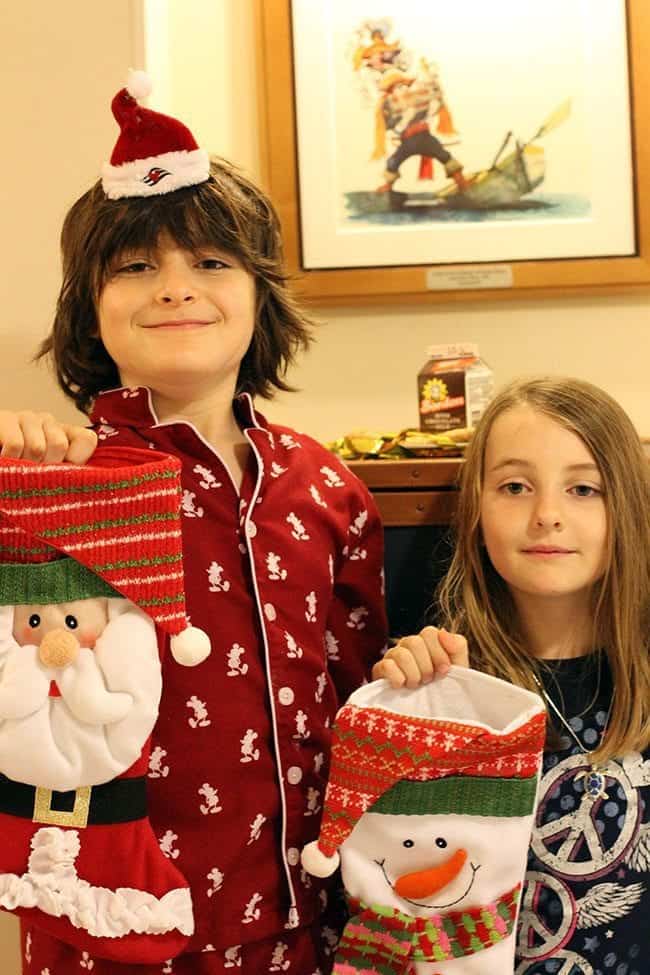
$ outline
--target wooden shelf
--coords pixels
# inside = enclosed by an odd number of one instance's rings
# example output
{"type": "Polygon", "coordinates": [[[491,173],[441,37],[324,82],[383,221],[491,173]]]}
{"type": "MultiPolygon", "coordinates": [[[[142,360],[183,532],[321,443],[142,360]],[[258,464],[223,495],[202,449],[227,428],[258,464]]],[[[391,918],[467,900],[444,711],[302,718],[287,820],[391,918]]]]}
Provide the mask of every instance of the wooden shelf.
{"type": "Polygon", "coordinates": [[[432,525],[446,525],[452,519],[456,505],[458,479],[463,459],[456,457],[412,460],[368,460],[348,461],[347,465],[371,490],[385,527],[432,525]]]}

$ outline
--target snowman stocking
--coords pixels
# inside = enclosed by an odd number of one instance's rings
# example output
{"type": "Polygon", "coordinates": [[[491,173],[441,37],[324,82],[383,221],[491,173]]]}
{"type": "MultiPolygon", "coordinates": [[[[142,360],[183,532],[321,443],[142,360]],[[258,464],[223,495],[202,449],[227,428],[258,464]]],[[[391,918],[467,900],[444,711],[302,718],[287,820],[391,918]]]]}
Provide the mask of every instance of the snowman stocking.
{"type": "MultiPolygon", "coordinates": [[[[143,465],[137,465],[141,451],[113,451],[99,458],[109,467],[54,466],[59,496],[68,497],[66,525],[39,524],[29,513],[43,510],[32,498],[53,493],[44,480],[54,469],[19,463],[0,465],[0,545],[4,550],[0,573],[0,836],[0,907],[22,914],[53,936],[91,954],[128,964],[159,963],[179,953],[193,932],[192,904],[187,882],[161,850],[147,818],[146,785],[151,733],[156,719],[162,686],[160,648],[169,623],[156,617],[152,608],[180,602],[172,631],[172,653],[186,663],[200,662],[210,648],[204,635],[185,626],[184,603],[176,591],[166,598],[169,575],[156,567],[179,561],[178,484],[169,485],[169,470],[178,482],[174,460],[146,453],[143,465]],[[156,479],[165,485],[163,519],[173,525],[153,554],[142,544],[141,491],[135,489],[144,481],[153,483],[157,507],[162,492],[155,491],[156,479]],[[9,507],[4,497],[18,493],[5,482],[19,471],[21,504],[9,507]],[[115,498],[120,504],[119,535],[101,507],[114,511],[115,498]],[[92,571],[77,558],[55,557],[66,550],[91,562],[92,571]],[[99,534],[89,539],[86,529],[94,521],[99,534]],[[42,544],[56,536],[58,552],[42,544]],[[6,562],[8,554],[24,561],[6,562]],[[113,469],[116,460],[130,465],[113,469]],[[78,503],[90,494],[92,503],[78,503]]],[[[174,586],[182,592],[182,571],[176,571],[174,586]]],[[[144,515],[157,521],[158,510],[144,515]]]]}
{"type": "Polygon", "coordinates": [[[318,876],[328,876],[340,863],[351,916],[340,941],[334,971],[338,975],[414,975],[512,975],[514,967],[515,928],[531,830],[545,733],[545,707],[538,696],[503,681],[467,669],[452,667],[446,677],[413,691],[391,689],[385,680],[372,683],[357,690],[338,714],[334,728],[331,769],[319,839],[305,848],[301,859],[306,870],[318,876]]]}

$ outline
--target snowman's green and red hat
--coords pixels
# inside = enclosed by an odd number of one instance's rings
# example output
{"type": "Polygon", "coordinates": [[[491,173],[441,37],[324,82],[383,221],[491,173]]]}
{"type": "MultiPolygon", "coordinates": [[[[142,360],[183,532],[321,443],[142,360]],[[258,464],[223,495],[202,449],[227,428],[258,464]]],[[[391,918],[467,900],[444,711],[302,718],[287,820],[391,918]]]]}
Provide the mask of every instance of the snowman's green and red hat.
{"type": "Polygon", "coordinates": [[[148,449],[99,447],[87,465],[39,464],[30,461],[0,458],[0,605],[61,603],[98,596],[123,596],[143,610],[170,639],[170,650],[177,661],[188,666],[200,663],[211,651],[207,635],[189,624],[186,616],[180,510],[181,501],[180,460],[148,449]]]}
{"type": "Polygon", "coordinates": [[[432,685],[426,685],[416,691],[391,691],[384,680],[360,687],[338,713],[333,729],[331,764],[319,837],[303,849],[302,864],[309,874],[324,877],[334,872],[339,864],[338,850],[365,812],[414,815],[457,814],[504,817],[529,815],[533,810],[545,736],[546,710],[538,695],[475,671],[452,666],[449,675],[432,685]],[[418,717],[404,712],[411,705],[414,710],[426,710],[427,696],[434,693],[442,717],[418,717]],[[470,704],[466,718],[450,716],[464,707],[457,692],[459,682],[470,704]],[[495,722],[499,688],[504,696],[502,720],[495,722]],[[483,694],[490,702],[483,710],[492,714],[481,714],[483,694]],[[444,705],[445,693],[449,698],[449,706],[444,705]],[[497,686],[485,687],[485,681],[497,686]]]}
{"type": "Polygon", "coordinates": [[[179,120],[139,105],[138,99],[147,97],[151,91],[151,81],[145,72],[131,70],[127,85],[116,94],[111,105],[113,114],[121,129],[110,159],[102,168],[102,183],[104,191],[110,199],[153,196],[168,193],[184,187],[200,184],[209,178],[209,157],[207,151],[199,147],[190,130],[179,120]]]}

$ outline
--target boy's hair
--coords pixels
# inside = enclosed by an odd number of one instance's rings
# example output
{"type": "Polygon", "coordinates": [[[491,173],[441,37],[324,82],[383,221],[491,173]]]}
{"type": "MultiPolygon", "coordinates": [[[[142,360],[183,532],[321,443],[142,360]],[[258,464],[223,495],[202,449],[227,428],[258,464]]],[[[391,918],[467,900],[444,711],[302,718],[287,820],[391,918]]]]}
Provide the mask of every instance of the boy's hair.
{"type": "Polygon", "coordinates": [[[486,445],[494,422],[504,412],[520,406],[533,408],[579,436],[591,452],[602,475],[607,522],[606,569],[593,594],[593,647],[605,650],[613,673],[614,693],[606,736],[596,753],[599,762],[650,745],[650,662],[647,642],[650,631],[650,468],[639,437],[626,413],[607,393],[592,384],[571,378],[545,377],[513,382],[492,400],[478,425],[466,455],[455,522],[456,546],[449,571],[438,591],[444,625],[467,636],[472,666],[537,691],[533,675],[544,663],[533,658],[518,627],[516,610],[508,586],[495,570],[482,543],[480,519],[486,445]]]}
{"type": "Polygon", "coordinates": [[[167,234],[181,247],[194,252],[206,246],[215,246],[237,257],[256,282],[256,317],[253,337],[240,367],[236,390],[270,398],[275,389],[291,390],[284,377],[297,352],[309,346],[311,322],[291,295],[283,262],[280,226],[275,209],[264,193],[231,164],[221,159],[212,159],[210,180],[201,184],[154,197],[108,200],[99,181],[72,206],[64,221],[61,237],[63,279],[52,330],[37,351],[37,359],[47,355],[53,362],[59,384],[80,410],[87,414],[97,393],[120,386],[119,373],[98,335],[97,303],[103,287],[110,275],[112,263],[124,250],[155,249],[161,233],[167,234]]]}

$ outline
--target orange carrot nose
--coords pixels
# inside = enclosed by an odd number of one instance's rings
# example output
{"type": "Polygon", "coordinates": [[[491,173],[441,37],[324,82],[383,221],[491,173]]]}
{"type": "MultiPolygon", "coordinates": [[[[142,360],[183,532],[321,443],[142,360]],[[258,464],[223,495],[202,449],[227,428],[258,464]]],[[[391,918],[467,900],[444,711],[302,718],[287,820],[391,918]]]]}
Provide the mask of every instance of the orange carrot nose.
{"type": "Polygon", "coordinates": [[[401,896],[407,898],[425,898],[435,893],[447,885],[459,874],[467,859],[467,852],[460,848],[446,861],[438,866],[404,875],[398,878],[394,886],[395,891],[401,896]]]}

